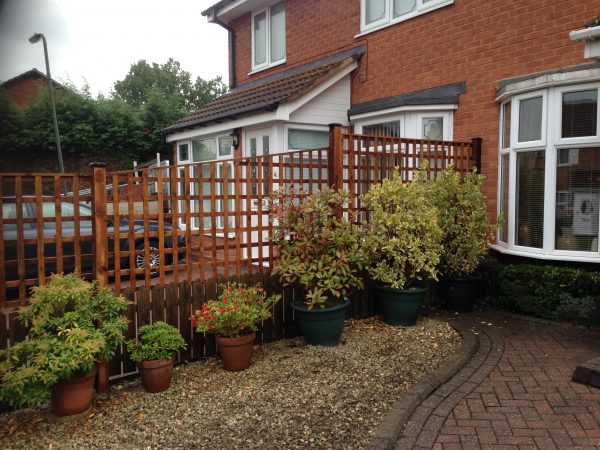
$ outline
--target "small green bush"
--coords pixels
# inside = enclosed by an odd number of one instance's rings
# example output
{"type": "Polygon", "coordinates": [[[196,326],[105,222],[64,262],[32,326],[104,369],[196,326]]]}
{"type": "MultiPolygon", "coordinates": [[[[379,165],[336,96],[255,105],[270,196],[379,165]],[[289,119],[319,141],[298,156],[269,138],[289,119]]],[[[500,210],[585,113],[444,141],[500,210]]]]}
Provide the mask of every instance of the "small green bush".
{"type": "Polygon", "coordinates": [[[442,231],[438,223],[438,212],[431,199],[430,183],[424,180],[424,171],[415,171],[412,183],[403,184],[401,177],[397,173],[392,179],[386,179],[379,185],[373,185],[364,198],[370,213],[370,218],[365,230],[364,247],[368,257],[367,270],[372,279],[396,289],[410,289],[421,280],[437,279],[437,268],[442,250],[442,231]]]}
{"type": "Polygon", "coordinates": [[[137,340],[131,340],[127,342],[127,347],[131,360],[137,363],[144,361],[150,361],[170,358],[178,350],[183,349],[187,346],[178,329],[161,321],[158,321],[151,325],[145,325],[139,328],[137,340]]]}
{"type": "Polygon", "coordinates": [[[113,357],[117,347],[123,340],[123,334],[129,321],[120,315],[128,306],[130,302],[124,298],[114,294],[112,290],[81,279],[75,274],[65,275],[55,275],[47,285],[34,288],[30,304],[19,311],[19,320],[30,325],[29,339],[0,352],[0,402],[16,407],[44,405],[49,399],[50,389],[57,381],[71,378],[75,374],[91,370],[100,357],[109,360],[113,357]]]}
{"type": "Polygon", "coordinates": [[[496,304],[502,307],[534,315],[543,318],[565,320],[586,324],[600,324],[600,272],[592,271],[576,268],[547,265],[508,264],[500,268],[497,279],[499,291],[497,297],[491,300],[496,304]]]}
{"type": "Polygon", "coordinates": [[[488,243],[493,240],[495,227],[490,226],[487,213],[486,199],[481,190],[485,177],[476,173],[476,169],[463,176],[451,167],[440,173],[439,177],[432,184],[432,197],[438,210],[439,224],[442,230],[443,236],[442,242],[443,248],[438,269],[443,276],[462,278],[472,275],[478,268],[488,252],[488,243]]]}

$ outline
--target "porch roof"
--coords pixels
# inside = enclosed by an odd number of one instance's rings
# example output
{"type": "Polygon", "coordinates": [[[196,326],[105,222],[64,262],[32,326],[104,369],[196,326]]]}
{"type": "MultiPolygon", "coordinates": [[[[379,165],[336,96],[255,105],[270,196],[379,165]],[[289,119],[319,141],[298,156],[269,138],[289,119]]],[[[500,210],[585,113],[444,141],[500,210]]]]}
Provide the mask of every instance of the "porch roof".
{"type": "Polygon", "coordinates": [[[275,111],[280,104],[287,103],[299,98],[322,83],[331,78],[357,59],[359,51],[354,54],[342,54],[343,58],[329,59],[324,60],[319,64],[312,64],[285,72],[241,86],[218,98],[191,114],[184,117],[162,131],[168,133],[191,128],[202,127],[212,122],[217,122],[263,111],[275,111]]]}

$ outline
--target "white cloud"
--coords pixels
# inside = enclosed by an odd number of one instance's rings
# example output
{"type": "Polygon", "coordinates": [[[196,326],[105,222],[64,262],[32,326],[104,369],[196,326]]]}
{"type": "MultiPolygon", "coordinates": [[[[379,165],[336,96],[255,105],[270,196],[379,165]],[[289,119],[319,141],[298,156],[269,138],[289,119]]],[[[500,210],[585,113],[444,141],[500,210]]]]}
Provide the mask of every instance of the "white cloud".
{"type": "Polygon", "coordinates": [[[87,79],[93,94],[109,93],[115,81],[124,78],[132,64],[143,58],[149,62],[164,63],[170,57],[180,62],[182,67],[193,75],[208,79],[220,75],[227,83],[227,32],[219,26],[207,23],[201,12],[211,5],[214,1],[182,0],[80,0],[7,0],[0,6],[0,80],[6,80],[34,67],[45,73],[43,52],[41,43],[32,45],[27,40],[34,32],[42,32],[46,37],[48,42],[51,70],[54,79],[72,82],[80,88],[87,79]]]}

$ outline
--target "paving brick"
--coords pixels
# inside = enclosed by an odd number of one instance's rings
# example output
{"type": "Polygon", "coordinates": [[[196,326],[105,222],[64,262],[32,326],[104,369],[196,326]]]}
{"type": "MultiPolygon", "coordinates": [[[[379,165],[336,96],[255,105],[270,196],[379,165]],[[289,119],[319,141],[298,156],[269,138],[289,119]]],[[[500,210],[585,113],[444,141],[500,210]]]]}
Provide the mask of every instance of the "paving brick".
{"type": "MultiPolygon", "coordinates": [[[[511,449],[549,449],[573,447],[586,448],[600,447],[600,391],[571,383],[570,378],[578,359],[598,351],[597,344],[600,334],[595,332],[596,340],[574,328],[558,324],[521,320],[498,320],[499,315],[484,311],[473,319],[476,325],[480,316],[487,323],[500,324],[480,330],[481,346],[468,365],[473,374],[467,382],[463,379],[451,380],[442,387],[447,395],[422,422],[428,428],[420,432],[418,445],[431,443],[430,448],[477,448],[494,450],[511,449]]],[[[469,320],[466,314],[462,319],[469,320]]]]}

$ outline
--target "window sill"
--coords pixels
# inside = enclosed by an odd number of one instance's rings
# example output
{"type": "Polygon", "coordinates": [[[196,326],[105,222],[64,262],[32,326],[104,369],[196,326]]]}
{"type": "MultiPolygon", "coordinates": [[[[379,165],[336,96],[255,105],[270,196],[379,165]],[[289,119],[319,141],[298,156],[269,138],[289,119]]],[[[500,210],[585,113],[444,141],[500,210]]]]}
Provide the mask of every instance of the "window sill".
{"type": "Polygon", "coordinates": [[[537,253],[511,249],[502,245],[496,244],[490,244],[489,247],[494,250],[504,254],[512,255],[550,261],[570,261],[577,262],[600,263],[600,254],[596,253],[590,254],[590,256],[572,255],[567,255],[561,254],[561,255],[541,253],[537,253]]]}
{"type": "Polygon", "coordinates": [[[272,68],[275,67],[282,65],[286,63],[286,59],[271,64],[267,66],[262,66],[253,70],[250,72],[246,74],[250,76],[272,68]]]}
{"type": "Polygon", "coordinates": [[[450,5],[454,3],[454,0],[445,0],[443,2],[417,12],[408,14],[404,16],[394,19],[389,22],[374,26],[371,28],[361,29],[360,33],[353,37],[358,38],[379,30],[410,20],[414,18],[419,17],[428,13],[436,10],[450,5]]]}

